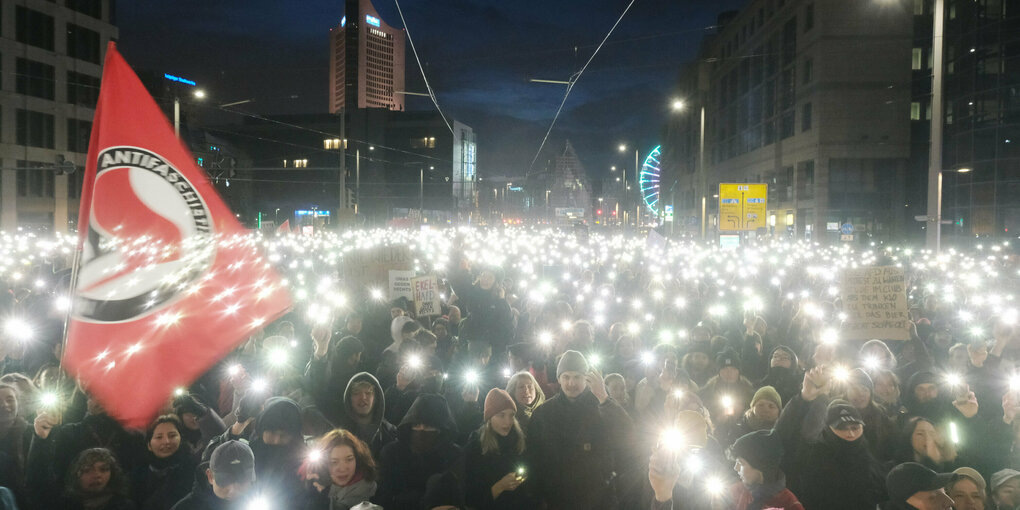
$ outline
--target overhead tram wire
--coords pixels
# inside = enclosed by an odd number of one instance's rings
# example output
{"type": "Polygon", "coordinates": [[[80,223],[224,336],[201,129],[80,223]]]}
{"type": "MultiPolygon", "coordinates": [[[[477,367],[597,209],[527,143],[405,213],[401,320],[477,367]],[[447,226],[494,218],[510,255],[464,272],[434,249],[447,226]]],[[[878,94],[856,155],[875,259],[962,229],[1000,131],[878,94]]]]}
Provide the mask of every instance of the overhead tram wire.
{"type": "Polygon", "coordinates": [[[573,87],[601,49],[632,6],[636,0],[631,0],[619,17],[587,61],[581,69],[570,77],[564,96],[548,129],[526,173],[525,178],[530,173],[539,157],[558,118],[573,87]]]}
{"type": "Polygon", "coordinates": [[[407,24],[398,0],[394,0],[399,15],[409,42],[430,97],[451,133],[455,132],[440,107],[434,92],[429,82],[422,65],[414,44],[407,24]]]}

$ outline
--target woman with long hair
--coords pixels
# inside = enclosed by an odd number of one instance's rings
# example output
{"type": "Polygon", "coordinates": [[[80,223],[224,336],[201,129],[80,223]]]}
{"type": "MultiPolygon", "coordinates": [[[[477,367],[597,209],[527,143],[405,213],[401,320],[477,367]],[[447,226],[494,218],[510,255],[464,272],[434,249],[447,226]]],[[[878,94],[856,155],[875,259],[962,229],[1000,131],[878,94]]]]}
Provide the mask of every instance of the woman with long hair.
{"type": "Polygon", "coordinates": [[[529,496],[525,483],[529,473],[524,458],[526,445],[525,436],[515,416],[517,409],[514,401],[506,391],[497,388],[489,391],[485,399],[484,412],[484,425],[472,434],[465,451],[466,501],[469,506],[478,510],[499,509],[530,509],[536,507],[535,501],[529,496]]]}
{"type": "Polygon", "coordinates": [[[184,427],[177,415],[164,415],[157,418],[147,429],[145,438],[146,450],[146,464],[135,469],[132,475],[132,496],[140,510],[168,510],[178,501],[188,494],[194,480],[195,463],[189,448],[182,440],[184,427]]]}
{"type": "Polygon", "coordinates": [[[305,478],[312,483],[306,510],[348,510],[352,507],[370,499],[376,492],[378,470],[369,447],[352,433],[343,429],[334,429],[323,436],[319,441],[315,456],[305,465],[305,478]]]}
{"type": "Polygon", "coordinates": [[[529,371],[522,371],[513,375],[510,379],[507,385],[506,392],[512,397],[517,409],[515,417],[522,430],[527,430],[527,426],[534,411],[545,402],[546,398],[544,393],[535,377],[529,371]]]}

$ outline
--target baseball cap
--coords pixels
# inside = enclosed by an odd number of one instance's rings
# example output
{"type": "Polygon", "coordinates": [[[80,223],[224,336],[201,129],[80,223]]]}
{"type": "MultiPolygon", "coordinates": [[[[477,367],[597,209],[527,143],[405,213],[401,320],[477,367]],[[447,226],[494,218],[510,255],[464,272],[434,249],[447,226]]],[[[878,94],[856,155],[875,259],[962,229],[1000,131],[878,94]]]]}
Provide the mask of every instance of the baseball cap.
{"type": "Polygon", "coordinates": [[[993,474],[991,478],[991,489],[993,492],[1006,482],[1016,477],[1020,476],[1020,472],[1012,469],[1003,469],[993,474]]]}
{"type": "Polygon", "coordinates": [[[937,473],[918,463],[908,462],[897,465],[886,475],[886,486],[891,502],[904,502],[916,493],[937,490],[943,488],[956,476],[952,473],[937,473]]]}
{"type": "Polygon", "coordinates": [[[986,482],[982,475],[975,469],[968,467],[960,467],[952,472],[954,476],[952,480],[954,482],[962,478],[970,478],[978,487],[983,494],[986,490],[986,482]]]}
{"type": "Polygon", "coordinates": [[[220,445],[214,450],[210,459],[210,467],[217,485],[229,485],[237,483],[255,482],[254,456],[249,446],[239,441],[231,440],[220,445]]]}
{"type": "Polygon", "coordinates": [[[864,422],[859,411],[848,402],[844,400],[838,399],[829,403],[826,413],[826,424],[830,427],[837,428],[841,428],[854,423],[863,425],[864,422]]]}

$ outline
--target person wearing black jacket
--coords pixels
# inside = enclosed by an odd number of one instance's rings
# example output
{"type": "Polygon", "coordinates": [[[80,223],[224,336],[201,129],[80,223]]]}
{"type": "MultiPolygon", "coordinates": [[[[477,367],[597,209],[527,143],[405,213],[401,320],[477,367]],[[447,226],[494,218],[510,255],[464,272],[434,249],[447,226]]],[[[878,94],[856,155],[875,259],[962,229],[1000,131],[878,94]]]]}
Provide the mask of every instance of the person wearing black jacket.
{"type": "Polygon", "coordinates": [[[397,441],[385,446],[382,451],[380,461],[381,474],[375,502],[387,510],[420,510],[427,483],[430,477],[448,470],[461,459],[461,449],[453,443],[458,431],[444,397],[434,394],[421,394],[415,401],[398,427],[397,441]]]}
{"type": "Polygon", "coordinates": [[[81,452],[91,448],[101,447],[111,451],[117,462],[125,472],[131,472],[144,463],[144,452],[141,435],[124,429],[112,418],[106,414],[94,399],[88,398],[88,415],[81,422],[61,424],[57,417],[46,411],[40,412],[34,422],[34,433],[29,450],[26,471],[26,483],[29,495],[36,496],[46,494],[56,487],[64,484],[66,475],[72,462],[81,452]]]}
{"type": "Polygon", "coordinates": [[[805,375],[801,394],[796,396],[787,404],[774,431],[781,437],[786,453],[782,467],[788,478],[788,486],[798,497],[806,509],[847,510],[869,509],[886,500],[884,474],[881,465],[870,452],[866,440],[863,436],[864,423],[858,410],[848,402],[841,400],[827,401],[831,375],[826,367],[815,367],[805,375]]]}
{"type": "Polygon", "coordinates": [[[504,353],[512,338],[513,329],[513,318],[509,305],[505,299],[501,283],[503,279],[503,269],[497,266],[482,268],[474,282],[469,268],[466,263],[451,274],[449,281],[458,298],[457,302],[463,314],[469,318],[472,327],[460,332],[460,336],[467,340],[485,340],[491,343],[494,353],[504,353]]]}
{"type": "Polygon", "coordinates": [[[187,495],[192,486],[195,463],[188,448],[182,444],[182,425],[175,415],[165,415],[158,418],[147,428],[145,442],[147,447],[146,458],[146,465],[136,468],[132,475],[132,498],[138,506],[139,510],[168,510],[178,501],[187,495]]]}
{"type": "Polygon", "coordinates": [[[343,400],[343,412],[335,424],[340,427],[352,432],[362,441],[368,445],[374,458],[379,458],[384,447],[397,439],[397,428],[384,418],[386,406],[386,399],[378,380],[371,374],[367,372],[361,372],[352,377],[345,390],[343,400]]]}
{"type": "Polygon", "coordinates": [[[632,426],[630,419],[622,407],[609,397],[605,388],[602,375],[595,370],[591,370],[584,356],[576,351],[566,351],[557,365],[557,377],[562,391],[535,410],[529,428],[532,473],[529,479],[536,481],[536,493],[553,509],[592,509],[615,508],[616,497],[613,485],[617,464],[614,459],[623,458],[626,453],[623,449],[629,445],[632,426]]]}
{"type": "Polygon", "coordinates": [[[136,506],[127,496],[127,478],[110,451],[104,448],[93,448],[82,451],[72,463],[68,473],[63,501],[57,506],[45,508],[59,508],[69,510],[136,510],[136,506]]]}
{"type": "Polygon", "coordinates": [[[233,439],[222,443],[213,449],[208,459],[195,470],[195,481],[191,492],[173,506],[171,510],[240,510],[245,508],[255,492],[253,488],[256,480],[255,461],[252,451],[245,443],[233,439]]]}
{"type": "Polygon", "coordinates": [[[315,327],[312,332],[314,352],[307,365],[305,375],[308,379],[309,387],[316,406],[328,420],[335,424],[339,421],[343,411],[343,402],[338,398],[346,389],[351,378],[358,373],[361,360],[365,347],[361,340],[353,336],[348,336],[335,340],[331,340],[328,327],[315,327]]]}
{"type": "Polygon", "coordinates": [[[484,425],[472,433],[465,450],[466,502],[472,508],[479,510],[534,509],[538,504],[529,496],[527,486],[522,487],[528,476],[528,471],[524,458],[526,444],[524,434],[515,417],[516,405],[508,393],[501,389],[496,388],[489,391],[485,399],[484,412],[484,425]]]}
{"type": "Polygon", "coordinates": [[[787,346],[780,345],[773,349],[770,355],[768,372],[764,378],[759,382],[758,387],[771,386],[778,392],[783,402],[788,402],[800,392],[803,374],[798,365],[799,361],[795,352],[787,346]]]}

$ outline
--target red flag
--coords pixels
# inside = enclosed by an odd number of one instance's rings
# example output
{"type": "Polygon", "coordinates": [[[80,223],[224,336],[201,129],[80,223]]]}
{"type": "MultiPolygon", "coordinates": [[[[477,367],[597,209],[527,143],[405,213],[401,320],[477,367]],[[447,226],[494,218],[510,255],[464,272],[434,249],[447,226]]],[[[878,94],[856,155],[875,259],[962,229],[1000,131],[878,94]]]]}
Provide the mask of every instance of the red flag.
{"type": "Polygon", "coordinates": [[[287,219],[286,221],[277,228],[276,233],[279,235],[285,234],[289,234],[290,230],[289,219],[287,219]]]}
{"type": "Polygon", "coordinates": [[[178,140],[166,118],[111,41],[108,46],[87,159],[79,220],[79,247],[82,251],[63,364],[114,417],[129,427],[145,427],[172,395],[175,388],[190,384],[255,329],[279,317],[290,305],[288,293],[266,259],[259,254],[256,243],[225,205],[186,147],[178,140]]]}

